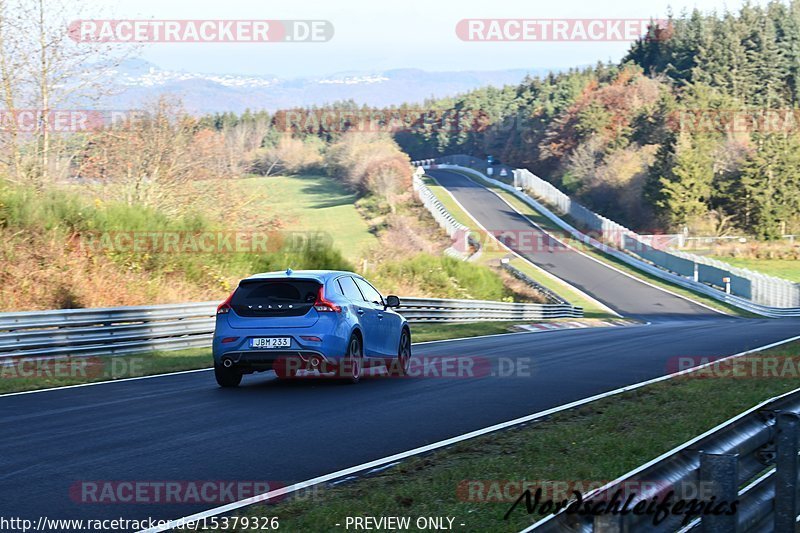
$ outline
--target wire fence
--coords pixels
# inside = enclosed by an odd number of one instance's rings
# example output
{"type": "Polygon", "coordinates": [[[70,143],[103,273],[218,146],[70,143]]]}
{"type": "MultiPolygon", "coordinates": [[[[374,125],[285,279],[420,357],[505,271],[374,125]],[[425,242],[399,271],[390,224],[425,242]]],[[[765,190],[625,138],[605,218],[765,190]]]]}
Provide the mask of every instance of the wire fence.
{"type": "Polygon", "coordinates": [[[652,238],[648,239],[627,228],[588,209],[572,199],[554,186],[525,169],[514,170],[514,185],[528,191],[556,208],[561,215],[567,215],[584,227],[596,233],[602,241],[638,256],[666,270],[766,306],[787,308],[800,307],[800,284],[747,269],[735,267],[722,261],[685,252],[660,250],[653,245],[652,238]]]}

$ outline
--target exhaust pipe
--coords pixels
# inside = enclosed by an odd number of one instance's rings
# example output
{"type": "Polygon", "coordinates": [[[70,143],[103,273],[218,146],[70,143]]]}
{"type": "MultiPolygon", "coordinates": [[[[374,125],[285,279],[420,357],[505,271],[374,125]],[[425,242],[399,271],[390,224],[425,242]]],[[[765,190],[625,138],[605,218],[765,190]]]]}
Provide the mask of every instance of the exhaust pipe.
{"type": "Polygon", "coordinates": [[[233,363],[233,362],[231,359],[227,358],[223,360],[223,367],[228,368],[232,367],[233,363]]]}
{"type": "Polygon", "coordinates": [[[320,365],[321,359],[317,356],[313,356],[309,358],[309,363],[312,368],[316,368],[320,365]]]}

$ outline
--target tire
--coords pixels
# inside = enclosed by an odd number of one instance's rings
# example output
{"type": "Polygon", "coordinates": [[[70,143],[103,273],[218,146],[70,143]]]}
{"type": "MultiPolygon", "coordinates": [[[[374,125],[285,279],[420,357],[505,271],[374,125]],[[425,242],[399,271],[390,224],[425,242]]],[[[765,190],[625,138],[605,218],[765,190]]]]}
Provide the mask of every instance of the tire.
{"type": "Polygon", "coordinates": [[[411,343],[410,332],[404,328],[402,332],[398,347],[398,354],[397,358],[387,362],[387,370],[389,375],[398,377],[407,376],[409,372],[411,353],[411,343]]]}
{"type": "Polygon", "coordinates": [[[237,387],[241,383],[242,377],[242,373],[234,368],[226,368],[215,363],[214,368],[215,377],[217,382],[220,387],[227,388],[237,387]]]}
{"type": "Polygon", "coordinates": [[[358,335],[352,334],[348,343],[347,353],[340,364],[340,375],[346,382],[354,384],[359,382],[363,373],[364,367],[363,347],[361,340],[358,335]]]}

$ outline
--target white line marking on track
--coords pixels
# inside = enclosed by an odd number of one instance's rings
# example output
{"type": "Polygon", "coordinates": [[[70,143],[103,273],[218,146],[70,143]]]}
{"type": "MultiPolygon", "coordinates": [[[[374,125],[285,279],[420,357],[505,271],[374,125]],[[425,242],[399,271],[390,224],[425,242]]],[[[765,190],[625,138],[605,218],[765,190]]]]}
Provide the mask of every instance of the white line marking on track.
{"type": "Polygon", "coordinates": [[[367,470],[373,469],[414,456],[524,423],[595,401],[663,381],[713,365],[725,360],[768,349],[800,339],[799,335],[719,359],[678,372],[662,376],[596,395],[505,422],[494,425],[410,450],[327,474],[248,498],[167,522],[159,526],[143,530],[139,533],[154,533],[165,531],[210,517],[233,511],[257,503],[271,500],[302,489],[348,476],[367,470]]]}

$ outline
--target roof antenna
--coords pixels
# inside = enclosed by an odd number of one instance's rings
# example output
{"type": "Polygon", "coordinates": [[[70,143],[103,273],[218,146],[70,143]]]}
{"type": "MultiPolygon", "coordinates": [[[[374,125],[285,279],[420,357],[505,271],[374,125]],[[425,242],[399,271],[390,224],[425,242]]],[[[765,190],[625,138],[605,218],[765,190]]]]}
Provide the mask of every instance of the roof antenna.
{"type": "Polygon", "coordinates": [[[287,276],[291,275],[293,272],[291,268],[287,268],[286,272],[285,272],[287,276]]]}

